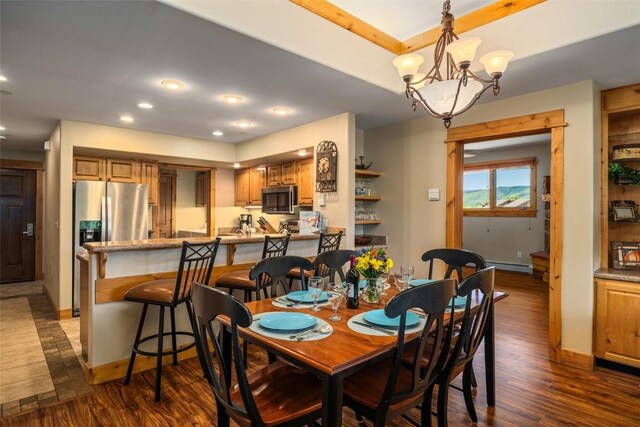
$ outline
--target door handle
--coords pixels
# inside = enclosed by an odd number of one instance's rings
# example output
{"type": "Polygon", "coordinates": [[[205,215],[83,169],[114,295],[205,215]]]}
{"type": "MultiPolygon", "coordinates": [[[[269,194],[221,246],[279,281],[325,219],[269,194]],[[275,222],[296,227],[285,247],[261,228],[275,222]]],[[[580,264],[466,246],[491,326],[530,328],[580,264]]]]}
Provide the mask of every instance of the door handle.
{"type": "Polygon", "coordinates": [[[21,233],[24,235],[31,236],[33,236],[33,223],[28,223],[27,226],[27,230],[21,233]]]}

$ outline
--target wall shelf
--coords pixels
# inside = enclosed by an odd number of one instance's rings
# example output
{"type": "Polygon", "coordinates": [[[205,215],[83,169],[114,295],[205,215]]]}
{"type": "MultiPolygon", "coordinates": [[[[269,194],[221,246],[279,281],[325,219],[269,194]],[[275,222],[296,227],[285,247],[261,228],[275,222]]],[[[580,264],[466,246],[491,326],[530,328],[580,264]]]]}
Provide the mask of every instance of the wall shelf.
{"type": "Polygon", "coordinates": [[[382,175],[382,172],[369,170],[361,170],[357,169],[356,168],[355,173],[356,178],[376,178],[382,175]]]}
{"type": "Polygon", "coordinates": [[[363,225],[376,224],[380,224],[381,222],[381,220],[356,220],[355,223],[357,225],[363,225]]]}
{"type": "Polygon", "coordinates": [[[379,201],[381,200],[381,196],[364,196],[359,195],[355,196],[355,198],[356,201],[379,201]]]}

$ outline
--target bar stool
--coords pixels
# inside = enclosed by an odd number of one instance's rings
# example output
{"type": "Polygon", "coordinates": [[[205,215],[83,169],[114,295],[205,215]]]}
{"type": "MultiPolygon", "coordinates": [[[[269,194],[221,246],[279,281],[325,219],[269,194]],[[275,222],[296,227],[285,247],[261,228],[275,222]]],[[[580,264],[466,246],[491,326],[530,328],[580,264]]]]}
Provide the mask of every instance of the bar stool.
{"type": "Polygon", "coordinates": [[[155,401],[161,401],[161,380],[162,358],[166,355],[173,355],[173,365],[178,365],[177,354],[196,345],[195,341],[178,349],[176,335],[194,336],[193,331],[176,331],[175,320],[175,308],[181,304],[185,303],[191,324],[195,325],[191,302],[192,284],[196,282],[207,285],[209,281],[220,241],[220,237],[214,240],[195,244],[185,241],[183,243],[178,272],[175,279],[161,279],[153,280],[136,285],[127,291],[124,296],[124,300],[144,304],[135,338],[124,384],[129,384],[137,354],[148,356],[153,356],[157,357],[155,392],[155,401]],[[142,338],[141,335],[149,304],[159,306],[159,318],[158,333],[142,338]],[[143,343],[153,339],[157,339],[157,352],[141,350],[139,346],[143,343]],[[164,332],[164,314],[165,308],[169,308],[171,320],[171,332],[164,332]],[[171,335],[172,341],[172,351],[163,351],[164,336],[171,335]]]}
{"type": "MultiPolygon", "coordinates": [[[[230,293],[235,289],[244,291],[244,302],[251,302],[251,294],[255,292],[257,299],[260,299],[259,288],[254,280],[250,279],[249,274],[250,270],[245,269],[241,269],[222,275],[215,280],[215,287],[221,287],[228,288],[230,293]]],[[[265,236],[265,240],[261,259],[263,259],[286,255],[288,245],[290,238],[290,233],[284,237],[277,237],[265,236]]],[[[269,297],[268,296],[265,289],[265,297],[269,297]]]]}
{"type": "MultiPolygon", "coordinates": [[[[317,255],[330,251],[338,250],[339,249],[343,232],[339,231],[338,233],[330,234],[321,233],[320,236],[319,243],[317,251],[317,255]]],[[[291,288],[293,281],[301,278],[301,273],[298,268],[294,268],[286,275],[289,280],[289,288],[291,288]]],[[[325,270],[314,270],[310,271],[304,271],[305,279],[308,279],[313,276],[326,276],[329,272],[325,270]]]]}

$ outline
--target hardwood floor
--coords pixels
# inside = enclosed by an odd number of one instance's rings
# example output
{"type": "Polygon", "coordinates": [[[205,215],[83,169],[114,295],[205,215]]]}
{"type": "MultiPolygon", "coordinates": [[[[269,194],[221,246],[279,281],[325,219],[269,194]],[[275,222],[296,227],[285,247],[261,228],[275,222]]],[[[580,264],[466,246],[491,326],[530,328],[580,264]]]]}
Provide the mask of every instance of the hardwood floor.
{"type": "MultiPolygon", "coordinates": [[[[563,425],[586,426],[640,426],[640,378],[601,372],[591,372],[552,363],[547,360],[547,290],[545,284],[526,275],[499,272],[497,288],[508,292],[510,296],[496,305],[497,357],[497,407],[493,409],[487,407],[484,389],[483,355],[481,349],[475,362],[479,385],[475,400],[480,426],[558,426],[563,425]]],[[[166,366],[163,373],[163,402],[153,403],[153,387],[154,375],[151,371],[134,375],[131,386],[123,386],[120,380],[96,386],[94,394],[2,421],[4,426],[81,426],[98,425],[121,426],[152,426],[215,425],[215,405],[210,391],[204,380],[196,360],[192,358],[176,367],[166,366]]],[[[453,388],[450,392],[449,422],[451,426],[473,425],[467,415],[462,394],[453,388]]],[[[352,411],[345,409],[344,425],[356,426],[352,411]]],[[[266,362],[262,352],[252,351],[253,360],[259,359],[258,366],[266,362]]],[[[388,425],[393,426],[408,426],[409,422],[399,419],[388,425]]]]}

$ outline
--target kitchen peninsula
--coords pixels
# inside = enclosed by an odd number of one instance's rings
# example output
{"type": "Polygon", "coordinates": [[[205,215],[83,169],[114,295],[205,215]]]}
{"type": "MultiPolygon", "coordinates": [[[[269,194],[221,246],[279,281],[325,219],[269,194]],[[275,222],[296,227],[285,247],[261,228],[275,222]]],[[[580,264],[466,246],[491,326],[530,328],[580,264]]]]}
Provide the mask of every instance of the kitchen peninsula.
{"type": "MultiPolygon", "coordinates": [[[[89,383],[95,384],[124,377],[141,309],[140,304],[131,304],[123,300],[124,293],[134,285],[153,279],[176,277],[183,239],[154,239],[134,241],[85,243],[84,247],[89,253],[77,256],[80,266],[81,305],[80,318],[80,332],[83,356],[89,383]]],[[[265,234],[255,234],[251,237],[241,236],[222,236],[211,279],[235,269],[249,269],[260,259],[265,234]]],[[[312,256],[316,254],[319,234],[292,234],[287,255],[312,256]]],[[[191,330],[186,309],[182,306],[176,310],[176,330],[191,330]]],[[[152,334],[157,325],[158,310],[150,307],[143,334],[152,334]]],[[[155,359],[139,356],[135,371],[145,370],[155,366],[155,359]]],[[[181,358],[195,356],[194,348],[180,354],[181,358]]],[[[189,343],[189,338],[178,336],[178,345],[189,343]]],[[[190,238],[193,243],[212,239],[207,237],[190,238]]]]}

